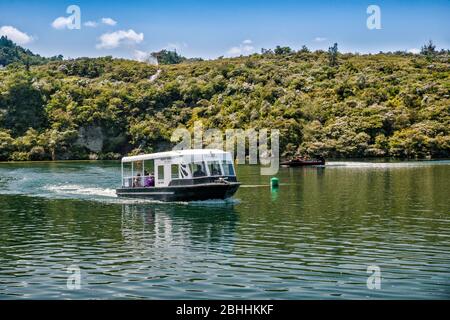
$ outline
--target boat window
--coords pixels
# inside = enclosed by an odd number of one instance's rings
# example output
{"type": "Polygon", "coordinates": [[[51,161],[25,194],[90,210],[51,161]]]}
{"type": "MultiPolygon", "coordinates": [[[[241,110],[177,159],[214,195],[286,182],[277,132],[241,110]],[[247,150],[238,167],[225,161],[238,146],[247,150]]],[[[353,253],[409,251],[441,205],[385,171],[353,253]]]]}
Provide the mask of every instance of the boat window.
{"type": "Polygon", "coordinates": [[[189,176],[187,168],[187,165],[185,164],[181,164],[180,166],[180,170],[181,178],[187,178],[189,176]]]}
{"type": "Polygon", "coordinates": [[[190,164],[190,168],[192,173],[193,178],[207,176],[205,165],[205,163],[203,162],[196,162],[190,164]]]}
{"type": "Polygon", "coordinates": [[[143,161],[136,161],[133,163],[134,171],[135,176],[137,173],[141,173],[143,169],[143,161]]]}
{"type": "Polygon", "coordinates": [[[158,166],[158,180],[164,180],[164,166],[162,165],[160,166],[158,166]]]}
{"type": "Polygon", "coordinates": [[[235,176],[234,168],[232,163],[228,161],[223,161],[222,164],[223,169],[224,173],[223,174],[227,176],[235,176]]]}
{"type": "Polygon", "coordinates": [[[210,161],[212,162],[208,162],[208,166],[211,177],[212,176],[222,175],[221,169],[220,167],[220,163],[217,161],[210,161]]]}
{"type": "Polygon", "coordinates": [[[179,177],[179,168],[178,164],[172,164],[171,167],[171,178],[174,179],[178,179],[179,177]]]}
{"type": "Polygon", "coordinates": [[[144,175],[148,176],[149,175],[153,175],[154,173],[154,160],[148,160],[144,161],[144,175]]]}
{"type": "Polygon", "coordinates": [[[125,187],[132,187],[132,162],[122,163],[123,170],[122,174],[123,174],[122,178],[123,180],[122,185],[125,187]]]}

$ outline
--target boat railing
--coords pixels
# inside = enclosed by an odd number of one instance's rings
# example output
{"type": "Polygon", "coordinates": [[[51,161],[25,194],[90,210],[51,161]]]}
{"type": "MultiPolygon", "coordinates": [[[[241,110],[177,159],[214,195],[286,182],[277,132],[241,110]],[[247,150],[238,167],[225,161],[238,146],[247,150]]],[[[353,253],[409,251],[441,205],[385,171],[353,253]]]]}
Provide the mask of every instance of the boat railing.
{"type": "Polygon", "coordinates": [[[154,176],[124,176],[122,180],[122,186],[127,188],[146,187],[154,187],[155,185],[154,180],[155,182],[155,180],[154,176]],[[153,179],[153,183],[150,182],[149,179],[153,179]]]}
{"type": "MultiPolygon", "coordinates": [[[[191,185],[199,184],[207,182],[213,182],[219,179],[229,180],[233,182],[236,181],[236,177],[233,175],[216,175],[212,176],[204,175],[206,176],[199,177],[185,178],[171,179],[171,184],[176,185],[180,185],[193,184],[191,185]]],[[[124,176],[122,180],[122,187],[127,188],[134,188],[155,187],[155,181],[156,181],[154,176],[139,176],[124,176]],[[153,179],[153,183],[147,180],[149,179],[153,179]]]]}

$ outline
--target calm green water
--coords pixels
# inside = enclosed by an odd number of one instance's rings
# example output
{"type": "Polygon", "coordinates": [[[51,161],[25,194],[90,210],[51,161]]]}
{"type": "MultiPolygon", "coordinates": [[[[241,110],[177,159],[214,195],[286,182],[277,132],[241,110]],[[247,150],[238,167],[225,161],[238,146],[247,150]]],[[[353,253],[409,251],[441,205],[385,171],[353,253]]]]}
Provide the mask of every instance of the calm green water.
{"type": "Polygon", "coordinates": [[[0,299],[23,298],[136,298],[173,299],[244,298],[248,299],[411,298],[450,298],[450,161],[434,162],[397,162],[393,163],[331,162],[324,168],[281,169],[278,175],[282,184],[276,193],[268,187],[269,177],[260,176],[257,166],[238,166],[238,176],[244,184],[231,202],[218,201],[167,204],[117,199],[113,192],[120,180],[118,163],[42,163],[0,164],[0,299]],[[67,267],[77,265],[81,271],[81,289],[72,291],[67,288],[67,267]],[[381,268],[381,289],[369,290],[366,284],[370,264],[381,268]]]}

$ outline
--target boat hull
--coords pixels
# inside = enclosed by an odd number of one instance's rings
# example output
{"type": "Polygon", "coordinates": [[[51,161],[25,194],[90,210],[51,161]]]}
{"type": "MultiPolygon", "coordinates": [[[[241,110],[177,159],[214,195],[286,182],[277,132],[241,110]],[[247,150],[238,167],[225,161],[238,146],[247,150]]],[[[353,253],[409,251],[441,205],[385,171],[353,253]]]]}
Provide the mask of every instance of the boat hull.
{"type": "Polygon", "coordinates": [[[121,188],[116,190],[117,195],[120,197],[145,199],[171,202],[200,201],[216,199],[226,199],[232,197],[236,192],[240,186],[240,182],[232,182],[228,183],[211,183],[191,185],[161,187],[139,188],[121,188]]]}

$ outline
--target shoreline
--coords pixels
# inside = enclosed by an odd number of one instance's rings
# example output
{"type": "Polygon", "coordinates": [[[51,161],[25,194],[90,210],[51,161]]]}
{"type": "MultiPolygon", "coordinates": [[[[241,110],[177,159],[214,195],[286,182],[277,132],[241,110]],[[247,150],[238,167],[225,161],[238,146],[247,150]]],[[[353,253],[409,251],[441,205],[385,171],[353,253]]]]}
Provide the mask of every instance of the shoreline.
{"type": "MultiPolygon", "coordinates": [[[[450,161],[450,158],[434,158],[430,159],[424,158],[331,158],[326,160],[326,162],[337,162],[341,161],[348,162],[356,162],[360,161],[365,162],[377,162],[381,163],[398,162],[427,162],[446,161],[450,161]]],[[[79,159],[81,160],[73,159],[68,160],[37,160],[15,161],[0,161],[0,165],[1,164],[40,163],[87,163],[91,162],[94,163],[109,162],[113,163],[115,162],[119,163],[122,161],[120,159],[116,160],[93,160],[79,159]]],[[[238,164],[241,165],[254,165],[252,164],[246,163],[244,164],[238,164]]]]}

